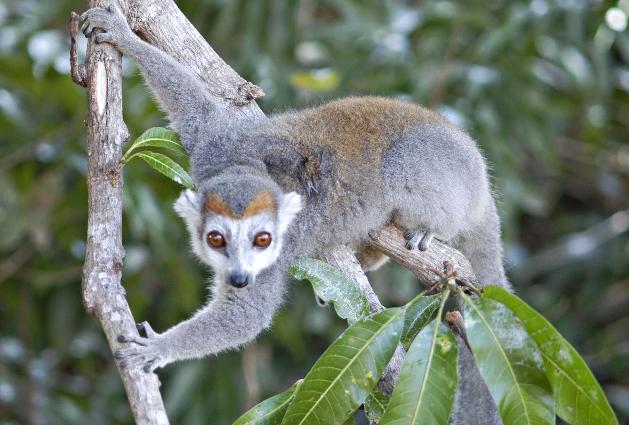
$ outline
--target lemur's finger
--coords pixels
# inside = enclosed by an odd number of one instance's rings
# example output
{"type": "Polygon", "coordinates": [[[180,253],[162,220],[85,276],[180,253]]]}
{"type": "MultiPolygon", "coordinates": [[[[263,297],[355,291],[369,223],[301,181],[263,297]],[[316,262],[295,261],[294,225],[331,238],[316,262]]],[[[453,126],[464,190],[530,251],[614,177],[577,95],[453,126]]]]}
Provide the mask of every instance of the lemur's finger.
{"type": "Polygon", "coordinates": [[[121,360],[121,364],[123,363],[127,366],[133,366],[141,364],[146,358],[146,356],[142,350],[134,347],[127,348],[123,348],[119,349],[114,352],[114,356],[117,360],[121,360]]]}
{"type": "Polygon", "coordinates": [[[145,356],[143,355],[137,355],[139,356],[128,357],[118,363],[121,369],[132,368],[138,367],[144,363],[145,361],[145,356]]]}
{"type": "Polygon", "coordinates": [[[418,248],[422,251],[426,251],[429,247],[434,237],[434,235],[430,232],[425,232],[419,243],[418,248]]]}
{"type": "Polygon", "coordinates": [[[90,25],[90,21],[88,20],[86,20],[82,25],[80,29],[83,34],[87,37],[89,37],[87,33],[91,33],[90,25]]]}
{"type": "Polygon", "coordinates": [[[412,250],[417,249],[418,246],[420,242],[422,236],[421,232],[410,232],[412,233],[412,237],[408,239],[406,245],[405,245],[408,250],[412,250]]]}
{"type": "Polygon", "coordinates": [[[134,343],[143,346],[147,346],[147,342],[145,338],[139,337],[132,335],[131,335],[122,334],[118,336],[118,342],[123,343],[134,343]]]}
{"type": "Polygon", "coordinates": [[[143,371],[146,373],[151,373],[155,371],[159,366],[158,361],[157,363],[158,358],[154,358],[148,361],[147,361],[143,367],[143,371]]]}
{"type": "Polygon", "coordinates": [[[153,338],[159,335],[155,332],[147,321],[145,321],[138,324],[138,330],[142,329],[144,332],[147,338],[153,338]]]}
{"type": "Polygon", "coordinates": [[[113,41],[113,37],[111,34],[107,33],[99,33],[94,36],[94,41],[97,43],[102,43],[106,42],[110,43],[113,41]]]}
{"type": "Polygon", "coordinates": [[[121,348],[117,349],[114,353],[114,358],[119,359],[125,359],[131,357],[140,355],[141,353],[137,348],[133,347],[128,347],[124,348],[121,348]]]}

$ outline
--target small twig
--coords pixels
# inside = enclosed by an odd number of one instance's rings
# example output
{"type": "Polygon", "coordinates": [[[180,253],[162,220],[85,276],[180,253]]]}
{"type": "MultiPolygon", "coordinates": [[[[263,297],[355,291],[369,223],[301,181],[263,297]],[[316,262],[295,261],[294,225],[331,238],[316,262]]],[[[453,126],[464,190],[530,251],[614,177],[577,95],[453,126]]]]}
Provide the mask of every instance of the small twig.
{"type": "Polygon", "coordinates": [[[78,57],[76,43],[76,39],[78,31],[79,15],[73,11],[70,13],[70,55],[71,77],[73,82],[83,87],[87,87],[86,78],[86,72],[85,65],[81,63],[78,63],[78,57]]]}
{"type": "Polygon", "coordinates": [[[460,311],[454,310],[456,311],[450,311],[445,314],[444,320],[453,332],[461,338],[469,350],[471,351],[471,347],[468,341],[464,325],[463,317],[460,311]]]}

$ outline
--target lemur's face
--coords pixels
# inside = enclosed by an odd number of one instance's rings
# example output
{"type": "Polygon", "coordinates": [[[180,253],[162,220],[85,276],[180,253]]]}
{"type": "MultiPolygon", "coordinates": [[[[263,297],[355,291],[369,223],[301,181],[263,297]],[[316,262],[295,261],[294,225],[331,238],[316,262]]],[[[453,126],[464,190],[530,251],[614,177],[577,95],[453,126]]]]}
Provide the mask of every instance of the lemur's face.
{"type": "Polygon", "coordinates": [[[257,275],[262,271],[276,262],[281,252],[283,236],[301,208],[301,196],[295,193],[281,194],[279,200],[264,190],[254,197],[239,215],[235,214],[218,194],[209,193],[202,196],[187,189],[180,196],[175,205],[175,209],[186,222],[191,235],[191,240],[194,253],[204,262],[212,266],[218,278],[218,282],[225,282],[236,288],[241,288],[254,283],[257,275]]]}

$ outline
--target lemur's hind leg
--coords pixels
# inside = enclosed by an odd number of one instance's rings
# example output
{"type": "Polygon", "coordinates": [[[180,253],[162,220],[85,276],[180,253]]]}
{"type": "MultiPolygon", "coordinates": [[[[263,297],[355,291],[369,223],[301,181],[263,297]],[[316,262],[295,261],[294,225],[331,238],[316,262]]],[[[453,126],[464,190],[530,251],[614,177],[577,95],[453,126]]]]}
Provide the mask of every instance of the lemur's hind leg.
{"type": "Polygon", "coordinates": [[[405,247],[410,250],[419,249],[420,251],[424,251],[428,249],[434,237],[433,233],[429,231],[419,230],[415,231],[407,230],[403,232],[403,238],[407,241],[405,247]]]}

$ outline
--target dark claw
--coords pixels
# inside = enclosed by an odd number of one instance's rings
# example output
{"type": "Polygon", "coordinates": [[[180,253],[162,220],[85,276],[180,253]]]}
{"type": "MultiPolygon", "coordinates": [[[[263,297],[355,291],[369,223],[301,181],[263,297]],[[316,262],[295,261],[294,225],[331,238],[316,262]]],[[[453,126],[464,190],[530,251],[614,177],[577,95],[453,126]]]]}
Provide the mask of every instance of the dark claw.
{"type": "Polygon", "coordinates": [[[415,235],[416,234],[412,231],[411,231],[408,230],[403,232],[403,236],[406,241],[411,240],[415,235]]]}
{"type": "Polygon", "coordinates": [[[125,360],[124,360],[120,362],[119,365],[121,369],[126,369],[128,366],[128,362],[125,360]]]}
{"type": "Polygon", "coordinates": [[[136,329],[137,327],[138,332],[146,334],[144,322],[141,322],[136,324],[136,329]]]}
{"type": "Polygon", "coordinates": [[[130,341],[126,335],[122,334],[118,336],[117,341],[120,343],[126,343],[130,342],[130,341]]]}
{"type": "Polygon", "coordinates": [[[145,373],[151,373],[152,369],[151,371],[153,365],[155,361],[155,359],[149,361],[144,365],[143,369],[145,373]]]}
{"type": "Polygon", "coordinates": [[[119,359],[125,358],[124,357],[124,355],[123,355],[121,350],[116,350],[114,353],[114,358],[119,359]]]}

